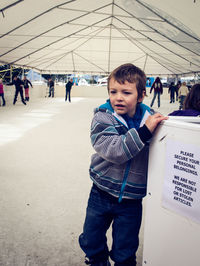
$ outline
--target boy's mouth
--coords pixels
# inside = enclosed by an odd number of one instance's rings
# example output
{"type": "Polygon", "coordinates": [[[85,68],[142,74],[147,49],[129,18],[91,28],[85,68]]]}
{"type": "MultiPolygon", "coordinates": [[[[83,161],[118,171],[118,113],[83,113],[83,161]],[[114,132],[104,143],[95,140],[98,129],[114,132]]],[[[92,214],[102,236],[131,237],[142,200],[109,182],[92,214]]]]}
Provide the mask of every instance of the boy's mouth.
{"type": "Polygon", "coordinates": [[[115,107],[118,108],[124,108],[125,106],[121,104],[116,104],[115,107]]]}

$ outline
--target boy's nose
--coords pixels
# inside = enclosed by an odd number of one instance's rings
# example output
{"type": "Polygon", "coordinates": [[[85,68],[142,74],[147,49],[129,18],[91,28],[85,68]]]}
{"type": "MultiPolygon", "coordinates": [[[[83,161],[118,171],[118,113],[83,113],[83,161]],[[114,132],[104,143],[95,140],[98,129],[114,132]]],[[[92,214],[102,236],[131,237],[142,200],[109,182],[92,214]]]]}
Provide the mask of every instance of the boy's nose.
{"type": "Polygon", "coordinates": [[[116,95],[116,99],[119,101],[123,100],[122,99],[122,94],[121,93],[117,93],[116,95]]]}

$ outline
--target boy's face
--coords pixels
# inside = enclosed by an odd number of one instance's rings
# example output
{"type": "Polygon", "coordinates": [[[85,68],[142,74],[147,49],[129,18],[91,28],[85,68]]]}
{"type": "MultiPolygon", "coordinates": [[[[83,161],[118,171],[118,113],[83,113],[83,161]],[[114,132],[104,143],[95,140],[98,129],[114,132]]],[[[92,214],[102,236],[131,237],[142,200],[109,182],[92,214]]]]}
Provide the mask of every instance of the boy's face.
{"type": "Polygon", "coordinates": [[[136,109],[136,106],[138,102],[142,102],[144,95],[142,98],[138,99],[138,94],[137,90],[136,85],[135,83],[130,83],[127,81],[123,84],[118,83],[114,78],[111,78],[109,84],[109,96],[111,104],[115,112],[120,115],[127,114],[131,117],[133,117],[135,113],[136,109]]]}

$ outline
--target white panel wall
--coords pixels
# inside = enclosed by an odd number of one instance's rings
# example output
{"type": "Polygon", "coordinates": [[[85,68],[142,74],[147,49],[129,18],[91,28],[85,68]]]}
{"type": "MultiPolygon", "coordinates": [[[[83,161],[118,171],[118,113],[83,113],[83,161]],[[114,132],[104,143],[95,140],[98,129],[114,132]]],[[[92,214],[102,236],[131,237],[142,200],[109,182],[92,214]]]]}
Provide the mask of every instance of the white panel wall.
{"type": "Polygon", "coordinates": [[[200,223],[195,222],[191,219],[183,216],[176,212],[163,207],[163,186],[165,175],[165,171],[166,167],[173,167],[170,164],[170,158],[166,158],[166,144],[168,139],[171,139],[176,142],[180,142],[184,145],[192,145],[196,147],[200,147],[200,118],[193,118],[198,124],[188,123],[176,120],[171,121],[169,120],[159,127],[154,136],[150,146],[148,178],[148,184],[144,230],[144,243],[143,266],[195,266],[200,265],[200,255],[199,251],[200,243],[200,223]]]}
{"type": "MultiPolygon", "coordinates": [[[[101,97],[106,98],[108,97],[107,88],[106,86],[73,86],[72,89],[71,93],[71,97],[92,97],[96,98],[101,97]]],[[[30,99],[48,97],[48,90],[47,86],[43,85],[33,85],[33,88],[30,88],[30,99]]],[[[5,86],[4,84],[4,89],[5,99],[7,103],[12,103],[13,101],[15,90],[15,86],[5,86]]],[[[55,86],[55,97],[65,97],[65,86],[57,86],[59,85],[55,86]]]]}

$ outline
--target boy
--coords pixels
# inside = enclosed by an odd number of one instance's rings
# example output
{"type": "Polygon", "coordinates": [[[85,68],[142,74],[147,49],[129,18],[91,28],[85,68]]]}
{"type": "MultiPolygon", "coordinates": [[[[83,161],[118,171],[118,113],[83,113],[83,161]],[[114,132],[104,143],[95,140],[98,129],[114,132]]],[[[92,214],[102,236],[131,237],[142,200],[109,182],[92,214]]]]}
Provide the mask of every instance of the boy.
{"type": "Polygon", "coordinates": [[[92,157],[90,168],[90,176],[93,182],[93,186],[90,193],[85,221],[83,231],[79,238],[79,242],[82,249],[86,254],[86,264],[96,266],[110,266],[109,257],[115,262],[115,266],[123,265],[124,266],[128,265],[132,266],[136,265],[136,258],[135,254],[139,244],[138,236],[141,223],[142,211],[142,199],[146,193],[146,183],[148,156],[148,141],[152,136],[153,131],[162,120],[167,119],[158,113],[151,116],[151,109],[142,103],[145,93],[146,77],[143,71],[131,64],[126,64],[119,67],[112,72],[108,79],[108,86],[109,100],[103,105],[96,109],[92,123],[91,130],[91,141],[96,153],[92,157]],[[113,240],[111,252],[109,252],[106,239],[106,233],[112,222],[112,234],[113,240]],[[143,122],[148,115],[144,126],[143,122]]]}

